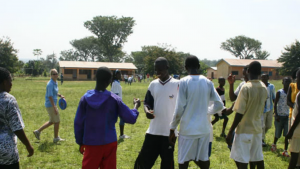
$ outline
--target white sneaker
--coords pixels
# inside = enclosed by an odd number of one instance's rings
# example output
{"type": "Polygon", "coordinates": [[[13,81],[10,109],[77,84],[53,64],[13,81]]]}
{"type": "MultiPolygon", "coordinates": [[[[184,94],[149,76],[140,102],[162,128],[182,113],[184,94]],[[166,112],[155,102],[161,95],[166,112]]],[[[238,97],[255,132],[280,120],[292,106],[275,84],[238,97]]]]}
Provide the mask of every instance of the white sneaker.
{"type": "Polygon", "coordinates": [[[64,141],[66,140],[59,137],[53,139],[53,143],[56,143],[60,141],[64,141]]]}
{"type": "Polygon", "coordinates": [[[34,134],[37,139],[40,140],[40,132],[37,130],[36,130],[32,132],[34,133],[34,134]]]}
{"type": "Polygon", "coordinates": [[[124,134],[124,135],[118,137],[121,139],[127,139],[131,137],[129,136],[128,136],[124,134]]]}

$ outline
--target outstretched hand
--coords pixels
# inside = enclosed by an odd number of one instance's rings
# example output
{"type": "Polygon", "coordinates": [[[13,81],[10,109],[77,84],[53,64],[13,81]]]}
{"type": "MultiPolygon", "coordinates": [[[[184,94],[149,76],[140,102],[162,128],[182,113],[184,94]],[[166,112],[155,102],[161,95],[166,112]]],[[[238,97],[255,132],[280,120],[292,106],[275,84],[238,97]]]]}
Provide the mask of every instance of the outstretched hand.
{"type": "Polygon", "coordinates": [[[138,109],[140,107],[141,103],[140,99],[138,98],[136,99],[135,97],[133,100],[133,104],[134,104],[136,109],[138,109]]]}
{"type": "Polygon", "coordinates": [[[235,75],[229,74],[228,78],[227,79],[227,80],[229,84],[233,84],[235,81],[235,75]]]}

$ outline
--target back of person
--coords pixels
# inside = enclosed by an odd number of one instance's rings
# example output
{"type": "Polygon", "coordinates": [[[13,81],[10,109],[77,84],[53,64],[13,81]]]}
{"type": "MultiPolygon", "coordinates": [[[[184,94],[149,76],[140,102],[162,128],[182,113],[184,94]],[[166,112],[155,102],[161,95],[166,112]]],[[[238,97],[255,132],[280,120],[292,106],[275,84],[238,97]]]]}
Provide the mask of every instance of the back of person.
{"type": "Polygon", "coordinates": [[[242,99],[237,99],[236,103],[235,104],[234,111],[238,112],[240,113],[244,113],[244,115],[242,119],[237,128],[236,133],[240,134],[242,133],[255,134],[262,133],[262,129],[261,118],[264,108],[266,99],[267,99],[268,94],[267,90],[265,86],[261,81],[257,80],[251,80],[242,86],[242,88],[238,97],[242,97],[242,99]],[[246,111],[244,112],[239,112],[239,108],[243,107],[245,108],[241,108],[246,111]]]}
{"type": "MultiPolygon", "coordinates": [[[[299,106],[297,101],[297,97],[299,94],[299,92],[296,96],[295,105],[294,110],[293,108],[291,123],[293,125],[299,112],[299,106]]],[[[294,131],[293,136],[293,137],[298,138],[300,138],[300,124],[298,124],[294,131]]]]}
{"type": "Polygon", "coordinates": [[[280,94],[279,100],[277,106],[277,114],[280,116],[288,116],[289,114],[289,106],[287,104],[287,93],[284,93],[286,92],[282,89],[278,90],[278,91],[280,94]]]}
{"type": "MultiPolygon", "coordinates": [[[[292,83],[290,84],[291,90],[291,99],[292,103],[295,103],[296,98],[296,94],[297,95],[299,91],[297,87],[297,83],[292,83]]],[[[290,112],[289,116],[291,119],[292,115],[293,109],[291,108],[290,107],[290,112]]]]}

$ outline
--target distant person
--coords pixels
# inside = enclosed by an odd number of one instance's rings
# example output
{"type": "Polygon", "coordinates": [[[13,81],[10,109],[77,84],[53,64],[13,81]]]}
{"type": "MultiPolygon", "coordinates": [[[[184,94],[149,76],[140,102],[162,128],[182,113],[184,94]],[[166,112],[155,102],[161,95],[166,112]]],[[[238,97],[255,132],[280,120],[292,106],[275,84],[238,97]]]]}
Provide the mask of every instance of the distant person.
{"type": "Polygon", "coordinates": [[[128,75],[124,74],[124,78],[125,84],[128,82],[128,75]]]}
{"type": "MultiPolygon", "coordinates": [[[[160,169],[174,169],[174,145],[169,144],[169,125],[172,120],[173,115],[175,107],[178,90],[179,81],[171,77],[168,72],[169,66],[167,59],[163,57],[160,57],[155,60],[154,66],[157,73],[158,78],[150,83],[148,90],[145,97],[144,106],[145,113],[147,118],[151,120],[149,127],[147,130],[142,148],[135,162],[134,169],[151,169],[155,163],[155,162],[159,155],[161,159],[160,169]]],[[[176,129],[174,132],[177,135],[176,129]]]]}
{"type": "Polygon", "coordinates": [[[34,154],[34,150],[29,141],[24,131],[25,126],[22,117],[17,101],[13,95],[9,94],[11,90],[12,86],[12,78],[10,73],[7,69],[0,67],[0,126],[0,169],[19,169],[19,155],[17,147],[17,136],[21,141],[25,145],[28,152],[28,158],[34,154]]]}
{"type": "Polygon", "coordinates": [[[60,76],[61,84],[62,86],[63,83],[63,74],[62,72],[60,76]]]}
{"type": "Polygon", "coordinates": [[[248,75],[249,81],[243,85],[240,91],[237,99],[234,106],[233,111],[236,112],[234,120],[226,138],[227,144],[232,146],[230,157],[234,160],[236,164],[238,169],[247,169],[248,164],[250,161],[250,168],[254,168],[257,166],[258,169],[263,169],[264,167],[263,155],[261,143],[262,137],[262,128],[261,117],[263,113],[265,102],[268,96],[268,92],[265,85],[260,81],[258,79],[261,73],[261,65],[258,61],[254,61],[250,63],[248,70],[248,75]],[[232,145],[232,137],[235,129],[236,132],[233,143],[232,145]]]}
{"type": "Polygon", "coordinates": [[[275,86],[267,81],[269,80],[269,74],[262,74],[261,77],[261,81],[266,85],[268,92],[268,98],[265,104],[264,112],[263,117],[263,129],[262,142],[262,146],[265,147],[267,146],[265,142],[266,134],[268,130],[272,127],[273,117],[273,104],[275,100],[275,86]]]}
{"type": "Polygon", "coordinates": [[[185,77],[180,80],[178,97],[177,100],[175,110],[171,124],[169,138],[170,144],[175,145],[175,130],[180,123],[180,128],[178,142],[178,161],[180,169],[187,169],[190,161],[194,161],[201,169],[208,169],[210,165],[209,156],[210,128],[210,123],[206,116],[211,112],[220,112],[223,108],[223,103],[215,89],[213,83],[208,79],[200,74],[199,71],[200,67],[199,60],[196,56],[188,56],[185,62],[185,68],[189,75],[185,77]],[[213,106],[210,110],[208,107],[210,101],[214,102],[213,106]]]}
{"type": "Polygon", "coordinates": [[[147,82],[149,82],[150,75],[151,74],[147,73],[147,82]]]}
{"type": "Polygon", "coordinates": [[[134,101],[134,109],[129,109],[117,95],[106,90],[106,89],[111,82],[112,75],[110,70],[106,67],[99,67],[96,73],[96,84],[95,89],[89,90],[81,97],[74,121],[74,127],[76,143],[80,146],[79,151],[83,154],[82,169],[94,169],[98,168],[105,169],[116,169],[117,136],[115,128],[115,124],[119,115],[124,121],[124,122],[134,124],[136,121],[139,113],[137,110],[140,106],[140,100],[136,99],[134,101]]]}
{"type": "Polygon", "coordinates": [[[133,80],[133,76],[130,76],[128,79],[128,85],[132,85],[131,84],[133,80]]]}
{"type": "Polygon", "coordinates": [[[65,141],[65,139],[63,139],[58,136],[59,131],[60,119],[60,115],[57,106],[57,96],[64,98],[64,96],[58,93],[58,85],[57,83],[58,73],[56,69],[51,69],[50,74],[51,74],[51,78],[49,82],[47,83],[45,99],[45,106],[49,116],[49,121],[45,123],[37,130],[33,131],[34,134],[37,139],[40,140],[40,135],[43,130],[54,124],[54,137],[53,142],[56,143],[60,141],[65,141]]]}
{"type": "MultiPolygon", "coordinates": [[[[288,132],[289,108],[287,104],[287,94],[289,86],[292,80],[290,78],[286,77],[282,80],[282,83],[284,88],[277,91],[275,100],[274,104],[274,107],[275,119],[274,123],[275,127],[275,134],[274,141],[271,148],[271,151],[274,152],[277,150],[277,142],[278,140],[281,136],[283,134],[284,138],[288,132]]],[[[289,155],[287,151],[288,145],[288,141],[289,140],[285,139],[285,144],[283,154],[284,156],[289,157],[289,155]]]]}

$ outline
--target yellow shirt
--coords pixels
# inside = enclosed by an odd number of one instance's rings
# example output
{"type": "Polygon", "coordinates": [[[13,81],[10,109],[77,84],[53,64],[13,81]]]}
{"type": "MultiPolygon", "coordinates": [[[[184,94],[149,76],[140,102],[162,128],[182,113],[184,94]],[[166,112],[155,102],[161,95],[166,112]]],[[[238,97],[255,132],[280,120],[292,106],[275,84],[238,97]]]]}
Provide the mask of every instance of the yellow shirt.
{"type": "MultiPolygon", "coordinates": [[[[298,115],[299,110],[298,109],[299,107],[297,106],[299,106],[297,101],[298,97],[296,97],[295,104],[292,114],[292,119],[291,124],[293,125],[297,115],[298,115]]],[[[300,138],[300,124],[298,124],[294,131],[293,136],[293,137],[300,138]]],[[[298,95],[299,94],[295,95],[298,96],[298,95]]]]}
{"type": "MultiPolygon", "coordinates": [[[[296,97],[296,96],[299,91],[297,87],[297,83],[292,83],[290,84],[291,92],[291,102],[294,103],[295,103],[296,97]]],[[[290,108],[289,117],[290,119],[292,116],[293,108],[290,108]]]]}
{"type": "Polygon", "coordinates": [[[262,129],[261,118],[262,115],[264,110],[265,102],[268,96],[268,92],[266,87],[261,81],[257,80],[250,80],[245,84],[243,85],[235,103],[233,110],[237,113],[243,114],[243,118],[242,119],[238,125],[236,131],[237,134],[245,133],[250,134],[257,134],[262,133],[262,129]]]}

